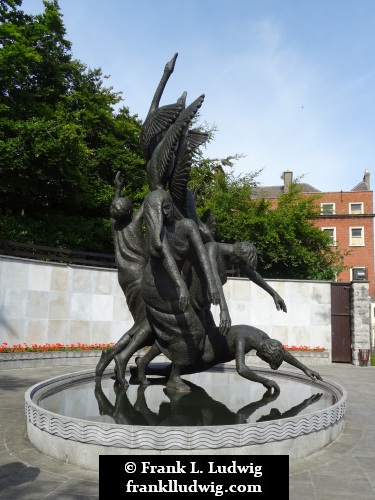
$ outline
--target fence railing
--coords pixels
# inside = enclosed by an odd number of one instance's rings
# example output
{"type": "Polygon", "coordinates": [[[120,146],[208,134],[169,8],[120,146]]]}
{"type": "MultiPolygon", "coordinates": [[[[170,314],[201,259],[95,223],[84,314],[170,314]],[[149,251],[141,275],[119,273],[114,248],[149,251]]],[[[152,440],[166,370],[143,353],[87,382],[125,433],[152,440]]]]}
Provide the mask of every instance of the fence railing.
{"type": "Polygon", "coordinates": [[[0,255],[5,255],[47,261],[102,267],[114,268],[116,267],[114,254],[109,254],[67,249],[57,248],[26,243],[22,243],[8,240],[0,240],[0,255]]]}
{"type": "MultiPolygon", "coordinates": [[[[51,247],[0,239],[0,255],[4,255],[47,261],[66,263],[99,267],[116,268],[115,258],[113,254],[100,253],[51,247]]],[[[226,272],[228,277],[233,277],[240,276],[239,270],[232,265],[226,272]]]]}

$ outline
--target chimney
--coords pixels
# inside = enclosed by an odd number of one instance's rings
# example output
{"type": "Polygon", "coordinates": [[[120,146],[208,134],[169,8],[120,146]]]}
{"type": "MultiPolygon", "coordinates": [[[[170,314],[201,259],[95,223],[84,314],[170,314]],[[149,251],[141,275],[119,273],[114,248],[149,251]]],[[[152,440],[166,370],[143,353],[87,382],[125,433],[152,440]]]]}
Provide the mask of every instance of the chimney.
{"type": "Polygon", "coordinates": [[[292,172],[288,170],[283,173],[284,187],[284,192],[287,192],[289,188],[292,183],[293,179],[293,172],[292,172]]]}
{"type": "Polygon", "coordinates": [[[370,173],[368,169],[365,169],[365,173],[363,178],[363,182],[364,181],[366,185],[368,190],[370,190],[370,173]]]}

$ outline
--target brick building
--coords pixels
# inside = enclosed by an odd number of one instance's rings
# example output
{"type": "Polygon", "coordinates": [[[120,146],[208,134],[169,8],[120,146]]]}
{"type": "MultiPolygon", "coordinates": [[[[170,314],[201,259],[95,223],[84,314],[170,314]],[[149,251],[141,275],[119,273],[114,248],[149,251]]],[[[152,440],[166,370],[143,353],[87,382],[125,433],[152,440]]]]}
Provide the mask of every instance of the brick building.
{"type": "MultiPolygon", "coordinates": [[[[374,252],[374,226],[373,193],[370,188],[370,173],[366,168],[363,180],[349,191],[322,192],[306,183],[299,183],[304,194],[319,194],[320,198],[316,201],[320,205],[321,217],[316,220],[316,225],[329,234],[332,240],[332,245],[338,245],[341,249],[350,253],[345,258],[345,265],[349,266],[348,270],[344,271],[337,276],[337,281],[345,282],[363,280],[369,280],[369,291],[372,301],[375,302],[374,252]]],[[[292,171],[285,171],[282,177],[284,182],[282,186],[275,186],[263,187],[258,190],[257,194],[276,201],[279,196],[286,191],[293,181],[293,175],[292,171]]]]}

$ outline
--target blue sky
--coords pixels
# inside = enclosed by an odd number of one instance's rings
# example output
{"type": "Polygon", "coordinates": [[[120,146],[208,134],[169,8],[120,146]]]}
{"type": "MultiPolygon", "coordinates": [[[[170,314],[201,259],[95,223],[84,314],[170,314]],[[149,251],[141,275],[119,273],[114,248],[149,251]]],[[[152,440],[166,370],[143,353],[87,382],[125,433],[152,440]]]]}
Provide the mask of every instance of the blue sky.
{"type": "MultiPolygon", "coordinates": [[[[292,170],[295,177],[304,175],[304,181],[323,191],[349,191],[362,180],[366,167],[372,173],[372,189],[375,184],[375,0],[58,0],[67,32],[66,38],[72,42],[72,55],[92,68],[100,67],[105,75],[111,75],[107,83],[123,93],[124,103],[132,113],[144,119],[165,64],[175,52],[179,53],[175,69],[164,92],[161,104],[172,103],[186,90],[188,103],[203,93],[207,96],[201,110],[201,121],[218,127],[215,139],[207,148],[205,155],[212,157],[224,157],[238,153],[247,155],[236,163],[235,173],[244,174],[263,169],[257,178],[261,185],[282,185],[280,177],[285,170],[292,170]]],[[[42,0],[24,0],[22,9],[35,15],[43,10],[42,0]]]]}

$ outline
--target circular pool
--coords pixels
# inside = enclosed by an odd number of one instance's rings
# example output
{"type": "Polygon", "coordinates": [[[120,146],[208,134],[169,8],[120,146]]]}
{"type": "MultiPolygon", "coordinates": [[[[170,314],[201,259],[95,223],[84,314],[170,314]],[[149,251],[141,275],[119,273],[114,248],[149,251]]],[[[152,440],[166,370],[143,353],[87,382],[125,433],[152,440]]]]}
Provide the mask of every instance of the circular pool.
{"type": "Polygon", "coordinates": [[[337,438],[341,431],[346,407],[346,391],[332,381],[313,382],[301,373],[279,370],[271,374],[269,369],[254,368],[256,372],[267,375],[277,382],[281,390],[279,395],[270,395],[262,385],[250,382],[238,375],[233,366],[219,366],[206,372],[182,377],[191,387],[191,392],[181,393],[165,389],[165,379],[150,376],[151,385],[145,388],[134,384],[125,389],[119,387],[106,373],[100,385],[96,385],[92,370],[59,376],[31,387],[25,394],[28,435],[31,442],[39,451],[53,458],[97,471],[99,455],[154,454],[286,454],[293,460],[314,453],[337,438]]]}

